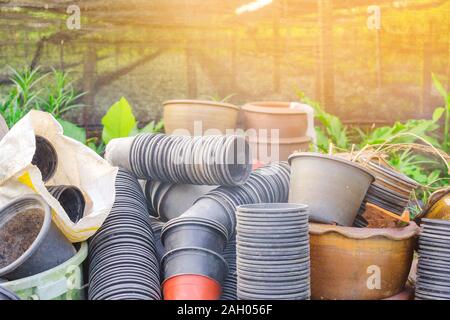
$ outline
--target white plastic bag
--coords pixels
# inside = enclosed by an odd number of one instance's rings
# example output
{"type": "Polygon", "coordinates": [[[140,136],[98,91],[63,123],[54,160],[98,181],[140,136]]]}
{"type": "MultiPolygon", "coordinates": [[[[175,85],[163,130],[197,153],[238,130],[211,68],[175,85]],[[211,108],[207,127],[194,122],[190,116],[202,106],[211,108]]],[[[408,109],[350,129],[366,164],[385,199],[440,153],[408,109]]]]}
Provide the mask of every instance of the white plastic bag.
{"type": "Polygon", "coordinates": [[[4,137],[0,142],[0,208],[12,199],[22,195],[37,193],[42,196],[52,209],[53,220],[70,241],[75,242],[84,241],[96,232],[108,215],[113,205],[115,197],[115,181],[118,168],[111,165],[89,148],[81,143],[63,135],[63,130],[60,124],[48,113],[37,111],[31,111],[18,122],[4,137]],[[51,196],[44,185],[41,174],[38,168],[31,164],[35,150],[35,135],[39,135],[47,139],[54,147],[58,156],[58,164],[55,175],[45,185],[72,185],[77,187],[82,191],[86,201],[84,217],[75,224],[70,219],[57,200],[51,196]]]}

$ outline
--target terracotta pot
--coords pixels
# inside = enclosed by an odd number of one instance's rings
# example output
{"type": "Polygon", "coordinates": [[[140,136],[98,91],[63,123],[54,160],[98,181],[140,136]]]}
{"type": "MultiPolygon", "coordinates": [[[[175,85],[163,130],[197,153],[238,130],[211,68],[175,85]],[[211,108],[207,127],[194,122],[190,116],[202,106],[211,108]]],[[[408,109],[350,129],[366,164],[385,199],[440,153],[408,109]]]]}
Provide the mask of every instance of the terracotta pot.
{"type": "Polygon", "coordinates": [[[296,138],[305,136],[306,134],[308,124],[307,121],[307,114],[298,110],[289,108],[290,104],[289,102],[251,102],[242,107],[244,119],[246,129],[254,129],[258,130],[263,129],[267,129],[269,135],[271,129],[279,129],[279,138],[296,138]]]}
{"type": "Polygon", "coordinates": [[[201,122],[201,128],[202,132],[195,132],[196,135],[204,135],[206,130],[217,129],[205,134],[212,135],[225,134],[227,129],[235,129],[239,112],[239,107],[226,103],[222,103],[210,101],[190,100],[171,100],[163,103],[164,109],[164,120],[165,130],[167,134],[189,134],[186,132],[174,132],[178,129],[184,129],[194,136],[194,125],[196,121],[201,122]]]}
{"type": "Polygon", "coordinates": [[[254,161],[259,161],[265,164],[272,162],[287,161],[289,156],[295,152],[308,151],[311,138],[306,136],[302,137],[296,138],[289,138],[279,139],[275,141],[265,139],[250,137],[248,139],[252,156],[254,161]]]}
{"type": "Polygon", "coordinates": [[[412,221],[407,227],[378,229],[343,227],[331,225],[310,224],[311,268],[311,281],[312,299],[351,300],[378,300],[394,296],[403,291],[410,271],[416,239],[420,228],[412,221]],[[380,288],[370,289],[368,285],[374,285],[373,278],[377,268],[380,272],[380,288]]]}

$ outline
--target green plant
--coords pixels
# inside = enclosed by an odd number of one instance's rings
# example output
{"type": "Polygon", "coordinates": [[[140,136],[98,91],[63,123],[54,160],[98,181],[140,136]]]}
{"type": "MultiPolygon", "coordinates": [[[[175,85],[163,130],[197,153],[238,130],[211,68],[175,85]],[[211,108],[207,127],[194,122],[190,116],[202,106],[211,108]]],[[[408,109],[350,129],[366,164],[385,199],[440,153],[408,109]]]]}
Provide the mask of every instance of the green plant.
{"type": "Polygon", "coordinates": [[[320,151],[324,152],[328,152],[331,143],[335,146],[341,149],[348,150],[350,146],[348,134],[348,128],[343,124],[339,118],[333,115],[328,113],[323,110],[318,102],[308,98],[303,92],[299,91],[297,92],[301,102],[307,104],[313,108],[315,113],[315,118],[321,123],[322,127],[317,126],[315,127],[317,138],[317,146],[320,151]]]}
{"type": "Polygon", "coordinates": [[[119,101],[112,105],[102,119],[103,128],[102,135],[102,142],[106,145],[111,139],[132,136],[141,133],[151,133],[163,131],[163,124],[162,120],[157,123],[153,121],[149,123],[139,130],[138,123],[136,120],[131,107],[126,99],[123,96],[119,101]]]}
{"type": "Polygon", "coordinates": [[[221,98],[219,95],[207,96],[206,99],[216,102],[226,103],[230,101],[229,100],[237,94],[233,93],[225,97],[221,98]]]}
{"type": "Polygon", "coordinates": [[[81,103],[77,103],[81,97],[87,93],[85,92],[79,93],[73,88],[72,84],[68,79],[68,73],[54,69],[52,73],[54,81],[48,88],[48,95],[42,99],[42,103],[40,103],[40,109],[44,111],[48,112],[52,114],[58,118],[67,112],[74,109],[84,107],[85,105],[81,103]]]}
{"type": "Polygon", "coordinates": [[[0,101],[0,112],[4,117],[9,127],[11,127],[16,123],[32,109],[45,111],[51,113],[62,126],[66,135],[84,143],[86,142],[86,134],[85,130],[68,121],[61,118],[63,114],[72,109],[84,106],[76,102],[84,95],[84,93],[78,94],[68,80],[68,74],[65,72],[53,70],[52,77],[53,82],[50,83],[46,90],[43,89],[42,80],[50,74],[41,72],[39,67],[32,70],[26,69],[19,71],[11,68],[12,72],[11,80],[13,84],[5,98],[0,101]]]}
{"type": "Polygon", "coordinates": [[[442,149],[448,153],[450,152],[450,131],[449,133],[450,127],[450,92],[446,92],[443,86],[435,74],[432,74],[433,83],[440,95],[444,98],[445,106],[436,108],[433,114],[433,121],[439,121],[444,114],[444,125],[443,134],[442,149]]]}

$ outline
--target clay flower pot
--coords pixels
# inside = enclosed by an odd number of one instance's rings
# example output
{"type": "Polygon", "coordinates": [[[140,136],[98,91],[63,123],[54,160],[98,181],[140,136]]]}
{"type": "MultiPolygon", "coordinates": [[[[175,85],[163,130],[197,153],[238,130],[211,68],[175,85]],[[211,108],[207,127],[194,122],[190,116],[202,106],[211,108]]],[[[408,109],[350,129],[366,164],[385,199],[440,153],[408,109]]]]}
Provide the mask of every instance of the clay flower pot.
{"type": "Polygon", "coordinates": [[[311,265],[311,281],[312,299],[351,300],[376,300],[388,298],[396,295],[403,291],[410,271],[419,227],[413,221],[405,228],[390,228],[378,229],[343,227],[310,223],[311,265]],[[380,287],[376,288],[376,281],[372,282],[378,269],[380,273],[380,287]]]}
{"type": "Polygon", "coordinates": [[[302,137],[294,138],[282,138],[277,141],[273,140],[250,137],[248,139],[251,152],[254,159],[254,163],[258,161],[265,163],[283,161],[287,161],[289,156],[295,152],[308,151],[311,138],[306,136],[302,137]]]}
{"type": "Polygon", "coordinates": [[[242,106],[244,120],[246,129],[254,129],[258,130],[263,129],[267,129],[269,134],[271,129],[279,129],[279,138],[298,138],[306,135],[307,127],[308,126],[306,113],[295,109],[290,109],[290,102],[270,102],[252,102],[242,106]]]}
{"type": "Polygon", "coordinates": [[[163,119],[164,117],[165,132],[168,134],[174,134],[174,131],[178,129],[185,129],[192,135],[194,135],[194,122],[199,121],[202,123],[202,132],[195,132],[196,135],[205,134],[205,131],[211,129],[215,129],[216,132],[211,132],[212,135],[225,134],[227,129],[235,129],[239,112],[239,107],[226,103],[222,103],[210,101],[192,100],[171,100],[163,103],[164,109],[163,119]]]}

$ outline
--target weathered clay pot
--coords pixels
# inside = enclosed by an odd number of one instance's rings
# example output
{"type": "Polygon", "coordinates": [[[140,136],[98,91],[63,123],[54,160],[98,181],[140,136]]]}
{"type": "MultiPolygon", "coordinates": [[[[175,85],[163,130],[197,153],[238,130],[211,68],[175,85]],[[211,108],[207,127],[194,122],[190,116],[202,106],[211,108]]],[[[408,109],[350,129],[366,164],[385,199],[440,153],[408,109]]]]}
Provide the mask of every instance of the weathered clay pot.
{"type": "Polygon", "coordinates": [[[311,299],[350,300],[376,300],[388,298],[396,295],[403,291],[410,271],[416,239],[420,228],[412,221],[407,227],[378,229],[344,227],[310,223],[311,270],[311,299]],[[380,287],[377,289],[376,276],[380,277],[380,287]]]}
{"type": "Polygon", "coordinates": [[[258,130],[263,129],[267,129],[269,135],[271,129],[279,129],[279,138],[296,138],[306,136],[307,126],[308,126],[306,113],[295,109],[290,109],[290,102],[277,102],[270,101],[266,102],[252,102],[242,106],[244,120],[246,129],[254,129],[258,130]]]}
{"type": "Polygon", "coordinates": [[[278,141],[252,137],[248,137],[251,153],[254,159],[266,164],[270,162],[287,161],[290,155],[295,152],[308,151],[311,138],[306,136],[302,137],[294,138],[283,138],[276,140],[278,141]]]}
{"type": "Polygon", "coordinates": [[[164,109],[164,119],[165,131],[167,134],[188,134],[188,132],[192,135],[210,135],[225,134],[227,129],[235,129],[239,112],[239,107],[226,103],[222,103],[210,101],[192,100],[171,100],[163,103],[164,109]],[[201,122],[202,132],[194,132],[194,122],[201,122]],[[180,129],[188,130],[183,133],[180,129]],[[209,129],[211,132],[204,132],[209,129]]]}

